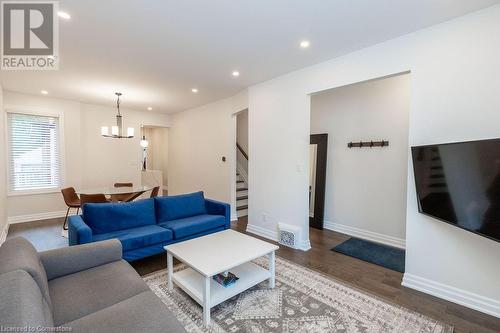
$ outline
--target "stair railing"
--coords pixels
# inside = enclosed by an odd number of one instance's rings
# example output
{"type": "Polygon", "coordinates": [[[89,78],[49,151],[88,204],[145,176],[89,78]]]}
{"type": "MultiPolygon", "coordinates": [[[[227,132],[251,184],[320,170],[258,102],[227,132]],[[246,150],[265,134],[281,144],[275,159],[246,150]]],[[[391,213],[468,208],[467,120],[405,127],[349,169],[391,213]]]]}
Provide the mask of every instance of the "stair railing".
{"type": "Polygon", "coordinates": [[[236,143],[237,148],[243,156],[244,156],[247,161],[249,160],[248,155],[238,143],[236,143]]]}

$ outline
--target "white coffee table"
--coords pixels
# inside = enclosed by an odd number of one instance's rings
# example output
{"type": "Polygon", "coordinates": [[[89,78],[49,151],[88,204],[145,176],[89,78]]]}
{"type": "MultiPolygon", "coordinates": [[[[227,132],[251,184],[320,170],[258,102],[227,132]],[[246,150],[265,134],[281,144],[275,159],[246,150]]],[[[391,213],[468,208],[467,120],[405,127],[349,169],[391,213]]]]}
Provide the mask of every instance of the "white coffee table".
{"type": "Polygon", "coordinates": [[[220,232],[163,247],[167,252],[168,280],[169,289],[173,289],[173,282],[182,289],[192,298],[203,307],[203,318],[206,325],[210,324],[210,309],[230,298],[268,279],[270,289],[275,287],[275,252],[279,247],[275,245],[232,230],[226,230],[220,232]],[[231,272],[240,278],[236,283],[228,287],[224,287],[212,279],[213,276],[227,271],[231,272]],[[263,256],[268,256],[269,264],[269,271],[250,261],[263,256]],[[173,274],[173,256],[190,267],[173,274]]]}

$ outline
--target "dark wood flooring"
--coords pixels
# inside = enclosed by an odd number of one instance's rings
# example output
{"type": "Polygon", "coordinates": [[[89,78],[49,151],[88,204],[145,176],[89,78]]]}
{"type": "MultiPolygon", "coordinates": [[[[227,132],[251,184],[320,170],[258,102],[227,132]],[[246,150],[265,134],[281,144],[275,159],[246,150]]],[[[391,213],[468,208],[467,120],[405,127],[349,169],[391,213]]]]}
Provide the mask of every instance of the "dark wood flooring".
{"type": "MultiPolygon", "coordinates": [[[[350,285],[386,300],[416,311],[455,326],[455,333],[500,333],[500,319],[467,308],[411,289],[406,288],[401,286],[402,274],[385,268],[331,251],[330,249],[349,238],[345,235],[331,231],[311,229],[310,238],[312,249],[306,252],[283,247],[278,250],[277,255],[309,268],[323,273],[350,285]]],[[[11,224],[8,237],[23,236],[30,240],[39,251],[67,246],[67,240],[61,236],[62,218],[42,221],[12,225],[11,224]]],[[[158,255],[132,263],[133,267],[142,275],[166,268],[166,255],[158,255]]],[[[232,225],[234,229],[245,233],[247,222],[246,218],[242,218],[232,225]]]]}

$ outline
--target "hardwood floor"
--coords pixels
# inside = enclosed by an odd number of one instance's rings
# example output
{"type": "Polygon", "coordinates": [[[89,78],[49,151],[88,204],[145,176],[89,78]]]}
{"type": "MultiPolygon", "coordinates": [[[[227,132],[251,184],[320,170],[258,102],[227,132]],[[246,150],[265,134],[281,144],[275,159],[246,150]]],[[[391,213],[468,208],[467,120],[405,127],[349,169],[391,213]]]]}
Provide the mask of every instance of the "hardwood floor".
{"type": "MultiPolygon", "coordinates": [[[[406,288],[401,286],[402,274],[385,268],[337,253],[329,250],[333,247],[348,239],[349,236],[327,230],[310,229],[310,238],[312,249],[306,252],[283,247],[278,250],[277,255],[312,269],[328,275],[338,280],[386,300],[416,311],[455,326],[455,333],[500,333],[500,319],[467,308],[414,290],[406,288]]],[[[67,240],[61,236],[62,218],[42,221],[11,225],[9,231],[8,237],[23,236],[30,240],[39,251],[67,246],[67,240]]],[[[161,254],[132,263],[133,267],[142,275],[166,268],[166,255],[161,254]]],[[[246,218],[241,218],[231,227],[241,232],[245,232],[247,222],[246,218]]]]}

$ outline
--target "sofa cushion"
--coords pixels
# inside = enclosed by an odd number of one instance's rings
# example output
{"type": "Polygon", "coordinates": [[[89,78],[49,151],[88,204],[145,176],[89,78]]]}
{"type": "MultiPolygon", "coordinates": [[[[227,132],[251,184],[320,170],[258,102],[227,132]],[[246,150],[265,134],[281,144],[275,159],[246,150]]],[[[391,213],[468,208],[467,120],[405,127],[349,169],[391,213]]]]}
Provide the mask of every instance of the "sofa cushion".
{"type": "Polygon", "coordinates": [[[5,327],[23,327],[27,326],[34,327],[52,327],[53,323],[51,310],[38,285],[29,273],[23,270],[16,270],[0,275],[0,323],[5,327]]]}
{"type": "Polygon", "coordinates": [[[49,306],[51,305],[51,301],[50,297],[46,272],[39,258],[37,251],[29,241],[21,237],[15,237],[4,242],[4,243],[0,248],[0,274],[17,270],[23,270],[30,274],[37,284],[41,292],[49,306]]]}
{"type": "Polygon", "coordinates": [[[157,220],[158,223],[189,217],[197,215],[206,214],[205,201],[203,192],[199,191],[194,193],[163,197],[156,197],[155,201],[157,220]]]}
{"type": "Polygon", "coordinates": [[[204,214],[165,222],[159,225],[172,230],[174,234],[174,239],[179,239],[220,227],[225,225],[225,216],[204,214]]]}
{"type": "Polygon", "coordinates": [[[148,225],[146,226],[110,232],[96,235],[93,237],[94,241],[98,241],[116,238],[122,242],[123,252],[149,246],[155,244],[169,241],[173,239],[173,235],[172,231],[161,227],[157,225],[148,225]]]}
{"type": "Polygon", "coordinates": [[[175,333],[186,332],[179,322],[156,295],[151,291],[147,291],[133,297],[74,321],[64,325],[70,327],[72,333],[95,333],[99,332],[114,333],[158,332],[164,332],[175,333]]]}
{"type": "Polygon", "coordinates": [[[55,325],[60,325],[77,319],[98,311],[136,295],[149,289],[134,269],[126,262],[122,260],[111,263],[54,279],[49,282],[50,294],[52,299],[53,317],[55,325]]]}
{"type": "Polygon", "coordinates": [[[83,212],[83,220],[92,230],[94,234],[100,234],[137,227],[156,224],[154,199],[146,199],[127,203],[89,203],[84,205],[83,212]]]}

